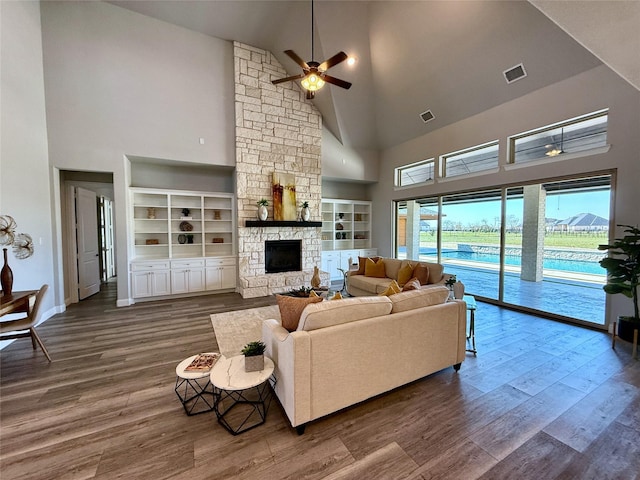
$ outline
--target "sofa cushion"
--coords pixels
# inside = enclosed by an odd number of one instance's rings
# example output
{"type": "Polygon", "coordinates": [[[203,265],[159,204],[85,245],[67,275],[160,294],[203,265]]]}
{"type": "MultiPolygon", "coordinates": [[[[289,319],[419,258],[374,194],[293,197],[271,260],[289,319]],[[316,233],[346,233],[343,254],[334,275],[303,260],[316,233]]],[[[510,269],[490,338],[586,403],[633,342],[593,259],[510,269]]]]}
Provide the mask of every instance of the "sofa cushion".
{"type": "Polygon", "coordinates": [[[377,261],[373,261],[372,259],[367,259],[365,263],[365,276],[370,277],[383,278],[387,277],[385,269],[385,263],[382,258],[377,261]]]}
{"type": "Polygon", "coordinates": [[[396,281],[392,280],[391,282],[384,292],[383,292],[378,295],[382,295],[389,296],[398,293],[402,291],[400,287],[396,281]]]}
{"type": "Polygon", "coordinates": [[[317,303],[323,300],[321,297],[295,297],[283,295],[276,295],[278,306],[280,311],[282,327],[291,332],[296,330],[298,326],[299,320],[304,309],[308,305],[312,303],[317,303]]]}
{"type": "Polygon", "coordinates": [[[420,289],[420,285],[421,285],[418,279],[414,277],[407,282],[405,284],[402,289],[402,291],[407,291],[420,289]]]}
{"type": "Polygon", "coordinates": [[[399,293],[389,297],[392,303],[392,313],[396,313],[423,307],[445,303],[449,294],[448,288],[444,286],[433,286],[435,287],[423,288],[399,293]]]}
{"type": "Polygon", "coordinates": [[[403,262],[403,264],[400,268],[398,272],[397,281],[400,287],[403,287],[413,276],[414,265],[410,262],[403,262]]]}
{"type": "Polygon", "coordinates": [[[402,260],[393,258],[384,258],[383,260],[385,264],[385,271],[388,278],[397,280],[399,271],[403,262],[402,260]]]}
{"type": "Polygon", "coordinates": [[[381,293],[388,287],[392,280],[388,278],[367,277],[364,275],[351,275],[349,278],[349,286],[369,293],[372,295],[376,295],[381,293]]]}
{"type": "Polygon", "coordinates": [[[429,275],[428,284],[434,284],[440,282],[442,279],[444,270],[444,266],[442,264],[434,263],[421,262],[422,264],[427,266],[429,270],[429,275]]]}
{"type": "Polygon", "coordinates": [[[393,305],[387,296],[373,296],[371,297],[357,297],[349,298],[338,301],[329,301],[308,305],[302,313],[297,330],[309,331],[350,322],[390,314],[393,305]]]}
{"type": "Polygon", "coordinates": [[[429,268],[426,264],[422,263],[418,263],[415,267],[413,271],[413,277],[417,278],[421,285],[426,285],[429,281],[429,268]]]}

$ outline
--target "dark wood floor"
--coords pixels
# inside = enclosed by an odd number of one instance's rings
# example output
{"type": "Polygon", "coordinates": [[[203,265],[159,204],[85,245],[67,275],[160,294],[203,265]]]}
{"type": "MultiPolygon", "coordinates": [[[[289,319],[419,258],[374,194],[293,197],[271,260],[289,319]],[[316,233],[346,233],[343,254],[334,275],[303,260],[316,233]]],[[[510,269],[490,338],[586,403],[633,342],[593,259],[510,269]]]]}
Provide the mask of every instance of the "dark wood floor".
{"type": "Polygon", "coordinates": [[[477,358],[469,354],[458,374],[451,368],[311,424],[299,437],[287,422],[276,401],[271,407],[266,424],[234,438],[217,424],[214,413],[187,417],[173,390],[176,364],[191,354],[217,349],[208,314],[274,303],[270,297],[245,301],[233,294],[140,304],[126,308],[115,308],[115,290],[112,286],[49,320],[38,329],[54,360],[50,365],[40,350],[33,352],[29,339],[18,340],[0,352],[0,479],[228,479],[339,479],[634,479],[640,471],[640,362],[630,359],[630,346],[621,343],[614,352],[606,334],[480,304],[477,314],[477,358]]]}

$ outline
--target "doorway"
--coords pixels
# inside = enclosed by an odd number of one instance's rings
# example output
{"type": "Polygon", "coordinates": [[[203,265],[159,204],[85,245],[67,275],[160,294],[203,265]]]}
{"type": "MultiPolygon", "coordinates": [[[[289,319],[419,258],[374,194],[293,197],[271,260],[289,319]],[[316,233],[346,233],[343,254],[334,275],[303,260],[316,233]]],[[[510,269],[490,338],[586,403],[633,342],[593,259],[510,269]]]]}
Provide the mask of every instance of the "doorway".
{"type": "Polygon", "coordinates": [[[113,200],[113,175],[109,173],[66,171],[60,171],[61,206],[64,274],[64,291],[66,304],[76,303],[97,293],[106,282],[115,283],[117,279],[116,267],[115,230],[115,212],[113,200]]]}

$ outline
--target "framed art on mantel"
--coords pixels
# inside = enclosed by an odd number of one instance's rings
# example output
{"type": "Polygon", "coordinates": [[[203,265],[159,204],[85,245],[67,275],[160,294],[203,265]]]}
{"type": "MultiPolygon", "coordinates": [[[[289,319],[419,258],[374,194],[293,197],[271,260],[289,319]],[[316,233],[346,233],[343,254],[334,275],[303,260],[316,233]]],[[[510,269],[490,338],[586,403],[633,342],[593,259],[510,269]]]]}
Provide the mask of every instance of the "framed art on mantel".
{"type": "Polygon", "coordinates": [[[273,200],[274,220],[287,221],[293,221],[297,220],[297,206],[296,197],[295,176],[292,174],[274,172],[272,184],[273,200]]]}

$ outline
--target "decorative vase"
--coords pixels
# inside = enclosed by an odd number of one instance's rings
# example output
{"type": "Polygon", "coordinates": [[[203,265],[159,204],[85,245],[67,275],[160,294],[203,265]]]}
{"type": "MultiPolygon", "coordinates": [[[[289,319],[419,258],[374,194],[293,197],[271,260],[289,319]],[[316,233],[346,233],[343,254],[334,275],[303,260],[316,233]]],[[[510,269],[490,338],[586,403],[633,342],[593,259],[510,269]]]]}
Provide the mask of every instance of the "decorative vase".
{"type": "Polygon", "coordinates": [[[321,281],[319,273],[319,270],[317,266],[314,266],[314,272],[310,282],[312,288],[317,289],[320,285],[321,281]]]}
{"type": "Polygon", "coordinates": [[[156,211],[155,207],[148,207],[147,210],[147,218],[150,219],[155,219],[156,217],[156,211]]]}
{"type": "Polygon", "coordinates": [[[264,369],[264,355],[255,355],[253,356],[245,356],[245,371],[247,372],[260,371],[264,369]]]}
{"type": "Polygon", "coordinates": [[[457,281],[453,286],[453,294],[455,299],[462,299],[464,295],[464,291],[465,287],[463,283],[459,281],[457,281]]]}
{"type": "Polygon", "coordinates": [[[303,207],[302,210],[302,220],[306,222],[309,221],[310,217],[310,209],[307,207],[303,207]]]}
{"type": "Polygon", "coordinates": [[[0,282],[2,289],[4,295],[9,295],[12,293],[13,279],[13,274],[8,264],[8,249],[3,247],[4,260],[4,264],[0,272],[0,282]]]}
{"type": "Polygon", "coordinates": [[[266,221],[268,216],[268,211],[265,205],[260,205],[258,209],[257,215],[259,220],[262,221],[266,221]]]}

